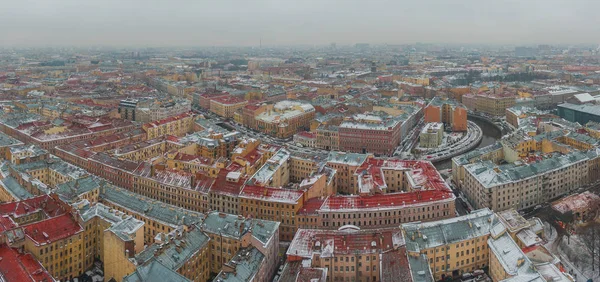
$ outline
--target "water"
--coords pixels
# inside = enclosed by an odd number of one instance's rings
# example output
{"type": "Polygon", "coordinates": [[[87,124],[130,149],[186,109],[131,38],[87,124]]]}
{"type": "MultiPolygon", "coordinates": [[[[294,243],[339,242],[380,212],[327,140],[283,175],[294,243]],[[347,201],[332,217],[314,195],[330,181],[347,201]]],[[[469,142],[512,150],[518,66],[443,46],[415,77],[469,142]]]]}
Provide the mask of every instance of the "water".
{"type": "MultiPolygon", "coordinates": [[[[469,120],[476,124],[482,129],[483,133],[482,139],[480,143],[477,147],[478,148],[484,147],[490,145],[494,143],[502,137],[501,131],[497,128],[489,123],[478,119],[473,119],[469,117],[469,120]]],[[[446,160],[434,163],[434,165],[438,170],[447,169],[452,169],[452,163],[451,159],[446,160]]]]}

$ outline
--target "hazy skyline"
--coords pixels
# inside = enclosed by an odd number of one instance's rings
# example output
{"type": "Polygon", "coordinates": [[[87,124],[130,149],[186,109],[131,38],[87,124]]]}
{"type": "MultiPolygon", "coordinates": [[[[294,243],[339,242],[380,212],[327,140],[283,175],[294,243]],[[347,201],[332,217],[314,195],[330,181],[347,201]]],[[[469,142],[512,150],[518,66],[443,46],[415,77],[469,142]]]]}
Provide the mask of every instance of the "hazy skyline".
{"type": "Polygon", "coordinates": [[[397,44],[420,42],[444,43],[509,44],[559,44],[600,43],[600,18],[596,14],[600,7],[600,1],[590,0],[561,1],[557,0],[496,1],[478,0],[433,1],[335,0],[259,0],[255,1],[233,0],[196,1],[174,0],[167,1],[109,0],[38,0],[3,0],[0,12],[0,46],[76,46],[99,45],[132,46],[258,46],[261,38],[263,45],[324,44],[384,43],[397,44]]]}

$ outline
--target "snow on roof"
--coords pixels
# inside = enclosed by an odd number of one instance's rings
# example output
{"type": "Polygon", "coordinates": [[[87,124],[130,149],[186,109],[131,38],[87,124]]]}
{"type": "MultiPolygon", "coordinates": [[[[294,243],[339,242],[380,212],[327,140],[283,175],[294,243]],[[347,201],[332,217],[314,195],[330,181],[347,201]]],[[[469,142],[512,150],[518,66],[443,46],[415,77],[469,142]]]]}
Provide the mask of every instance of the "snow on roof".
{"type": "Polygon", "coordinates": [[[580,211],[586,209],[591,208],[590,204],[600,201],[600,197],[597,195],[588,191],[580,194],[574,194],[559,200],[552,205],[552,208],[562,213],[565,213],[569,211],[580,211]]]}
{"type": "Polygon", "coordinates": [[[530,223],[514,209],[502,210],[504,211],[497,212],[497,216],[508,229],[512,232],[516,232],[522,229],[530,226],[530,223]]]}
{"type": "Polygon", "coordinates": [[[310,259],[316,254],[322,257],[333,257],[337,255],[352,254],[364,254],[379,253],[383,251],[391,250],[395,247],[393,237],[402,235],[396,235],[401,232],[397,228],[389,229],[360,230],[354,229],[332,230],[302,229],[298,229],[290,245],[286,254],[289,256],[293,256],[310,259]]]}
{"type": "Polygon", "coordinates": [[[511,235],[505,233],[505,234],[495,239],[491,237],[488,241],[488,246],[500,263],[504,270],[509,276],[526,275],[536,275],[537,273],[533,270],[532,263],[526,255],[522,251],[510,236],[511,235]]]}
{"type": "Polygon", "coordinates": [[[360,196],[331,196],[327,198],[321,207],[319,211],[342,212],[346,212],[372,210],[379,210],[404,208],[431,202],[445,200],[450,201],[454,201],[455,197],[451,192],[446,192],[431,190],[426,190],[413,193],[396,193],[380,194],[360,196]]]}
{"type": "Polygon", "coordinates": [[[546,281],[559,282],[568,282],[575,281],[575,279],[568,274],[561,271],[554,264],[550,263],[546,263],[542,264],[539,264],[535,266],[537,271],[545,280],[546,281]]]}
{"type": "Polygon", "coordinates": [[[70,237],[83,231],[83,229],[74,219],[70,214],[63,214],[63,215],[44,220],[24,226],[25,233],[35,244],[42,245],[70,237]]]}
{"type": "Polygon", "coordinates": [[[464,166],[466,172],[472,175],[483,187],[488,188],[519,181],[561,169],[589,159],[584,152],[575,151],[565,155],[555,155],[527,165],[510,164],[498,166],[489,160],[482,161],[464,166]]]}
{"type": "Polygon", "coordinates": [[[286,189],[269,187],[264,187],[252,185],[245,185],[242,189],[239,196],[241,198],[253,199],[271,202],[275,202],[291,204],[298,204],[304,193],[303,191],[286,189]]]}
{"type": "Polygon", "coordinates": [[[370,156],[369,154],[349,153],[337,151],[331,151],[328,155],[327,162],[330,163],[345,164],[353,166],[359,166],[363,164],[366,159],[370,156]]]}
{"type": "Polygon", "coordinates": [[[2,258],[0,261],[0,280],[5,281],[45,281],[49,282],[55,280],[41,264],[29,253],[23,254],[16,250],[4,244],[0,248],[0,257],[2,258]]]}
{"type": "Polygon", "coordinates": [[[524,246],[529,247],[541,243],[542,241],[534,232],[529,229],[524,229],[516,233],[517,238],[522,242],[524,246]]]}
{"type": "Polygon", "coordinates": [[[252,176],[251,181],[257,184],[266,184],[272,179],[274,174],[283,164],[287,162],[291,155],[287,150],[282,149],[282,150],[277,151],[277,153],[267,160],[265,164],[252,176]]]}
{"type": "Polygon", "coordinates": [[[492,211],[486,208],[474,211],[469,214],[457,217],[431,222],[418,222],[402,224],[401,227],[405,232],[405,238],[407,246],[407,250],[411,252],[419,252],[424,249],[427,249],[471,239],[483,236],[490,233],[491,226],[494,222],[494,215],[492,211]]]}
{"type": "Polygon", "coordinates": [[[579,93],[581,94],[576,94],[575,93],[574,98],[578,100],[579,102],[584,103],[595,101],[594,97],[593,97],[588,93],[579,93]]]}

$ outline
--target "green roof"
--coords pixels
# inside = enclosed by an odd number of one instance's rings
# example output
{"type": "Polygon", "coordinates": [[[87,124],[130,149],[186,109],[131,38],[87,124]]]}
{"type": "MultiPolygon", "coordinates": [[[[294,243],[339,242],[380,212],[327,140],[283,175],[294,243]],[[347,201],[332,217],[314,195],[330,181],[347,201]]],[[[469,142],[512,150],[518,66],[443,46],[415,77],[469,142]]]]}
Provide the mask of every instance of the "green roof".
{"type": "Polygon", "coordinates": [[[3,188],[17,200],[21,200],[33,197],[33,195],[23,187],[11,176],[8,177],[3,179],[0,182],[3,188]]]}
{"type": "Polygon", "coordinates": [[[100,190],[100,198],[104,200],[145,216],[175,227],[182,225],[189,226],[201,222],[203,218],[203,214],[160,202],[152,199],[112,185],[106,184],[100,190]]]}
{"type": "Polygon", "coordinates": [[[490,233],[490,229],[492,225],[494,214],[488,208],[474,211],[468,215],[431,222],[421,223],[419,222],[402,224],[401,227],[404,231],[407,249],[410,252],[419,252],[423,249],[433,248],[467,240],[482,236],[490,233]]]}
{"type": "Polygon", "coordinates": [[[273,238],[279,227],[280,222],[256,219],[251,219],[235,215],[216,212],[211,212],[205,218],[201,226],[204,231],[214,234],[219,234],[236,239],[240,239],[246,233],[251,232],[253,237],[265,245],[273,238]]]}
{"type": "Polygon", "coordinates": [[[484,187],[489,188],[508,183],[517,181],[566,167],[578,162],[588,159],[587,152],[576,151],[565,155],[554,155],[537,162],[524,165],[509,164],[498,166],[490,161],[482,161],[477,163],[465,165],[465,170],[473,175],[484,187]],[[498,167],[498,170],[493,169],[498,167]]]}
{"type": "Polygon", "coordinates": [[[24,144],[20,141],[2,132],[0,132],[0,147],[14,146],[17,145],[22,145],[24,144]]]}
{"type": "Polygon", "coordinates": [[[422,255],[416,256],[408,255],[408,260],[413,282],[434,282],[434,280],[428,262],[427,256],[424,254],[420,254],[422,255]]]}
{"type": "Polygon", "coordinates": [[[80,215],[83,221],[86,222],[96,217],[101,218],[112,225],[107,229],[124,241],[129,241],[135,239],[131,235],[144,226],[144,222],[122,212],[108,207],[100,203],[90,206],[90,203],[84,199],[83,204],[80,208],[80,215]]]}
{"type": "Polygon", "coordinates": [[[155,259],[152,259],[150,262],[143,266],[138,267],[135,272],[123,278],[122,282],[166,282],[164,281],[173,282],[191,282],[191,281],[178,273],[172,270],[168,267],[159,262],[155,259]]]}
{"type": "Polygon", "coordinates": [[[163,243],[155,243],[147,247],[143,251],[136,255],[135,259],[138,265],[145,265],[153,259],[160,261],[164,266],[176,272],[182,265],[203,248],[207,245],[210,239],[203,231],[196,227],[193,227],[186,232],[177,229],[165,236],[163,243]]]}
{"type": "Polygon", "coordinates": [[[232,272],[226,272],[222,270],[212,282],[242,282],[253,281],[261,266],[264,263],[265,257],[259,250],[253,247],[247,247],[239,250],[233,258],[226,265],[236,269],[232,272]]]}
{"type": "Polygon", "coordinates": [[[76,179],[60,184],[56,185],[55,193],[57,193],[60,197],[62,199],[68,202],[74,199],[80,195],[91,191],[100,187],[103,181],[98,178],[91,176],[82,178],[76,179]]]}

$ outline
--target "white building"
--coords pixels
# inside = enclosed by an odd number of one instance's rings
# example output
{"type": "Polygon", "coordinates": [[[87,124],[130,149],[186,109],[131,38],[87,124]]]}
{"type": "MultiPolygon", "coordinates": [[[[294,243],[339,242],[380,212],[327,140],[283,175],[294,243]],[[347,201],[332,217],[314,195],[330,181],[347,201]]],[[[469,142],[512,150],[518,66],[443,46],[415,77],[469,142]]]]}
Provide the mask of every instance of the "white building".
{"type": "Polygon", "coordinates": [[[423,128],[419,136],[419,143],[420,147],[427,148],[436,148],[442,144],[443,136],[443,123],[427,123],[423,128]]]}

